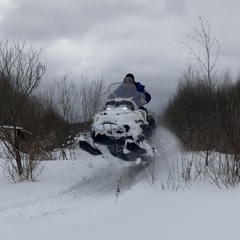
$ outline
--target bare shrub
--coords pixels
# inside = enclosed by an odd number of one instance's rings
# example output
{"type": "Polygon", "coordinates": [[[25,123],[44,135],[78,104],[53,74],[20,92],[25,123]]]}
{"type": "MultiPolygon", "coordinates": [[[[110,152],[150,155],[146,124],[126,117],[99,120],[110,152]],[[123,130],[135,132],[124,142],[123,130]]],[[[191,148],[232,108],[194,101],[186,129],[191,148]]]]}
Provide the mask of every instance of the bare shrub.
{"type": "Polygon", "coordinates": [[[0,77],[1,83],[0,88],[0,92],[4,93],[0,99],[1,110],[3,111],[0,124],[1,128],[1,138],[5,145],[11,157],[15,161],[14,168],[21,180],[25,178],[22,154],[21,138],[19,136],[19,128],[21,128],[24,123],[22,116],[27,115],[28,109],[26,105],[32,93],[36,90],[40,83],[42,77],[45,72],[46,68],[40,61],[40,52],[34,51],[32,47],[26,48],[26,43],[21,44],[18,42],[11,44],[7,41],[0,44],[0,77]],[[5,125],[13,127],[10,134],[8,129],[4,127],[5,125]]]}
{"type": "Polygon", "coordinates": [[[41,153],[38,147],[38,152],[32,146],[32,149],[28,148],[28,153],[26,153],[20,152],[21,161],[23,173],[19,176],[18,170],[18,166],[17,166],[14,154],[14,147],[10,144],[4,142],[5,147],[3,148],[4,150],[2,154],[2,158],[3,158],[0,164],[0,165],[3,169],[6,177],[7,177],[9,181],[16,183],[16,182],[21,181],[28,180],[33,181],[41,174],[44,169],[46,156],[47,155],[42,152],[41,153]]]}
{"type": "Polygon", "coordinates": [[[240,163],[239,159],[234,159],[234,156],[227,154],[218,154],[211,163],[208,167],[207,172],[206,170],[206,175],[210,181],[218,186],[219,188],[224,187],[228,188],[230,187],[234,187],[238,184],[240,180],[239,171],[240,163]]]}
{"type": "Polygon", "coordinates": [[[186,184],[184,185],[191,185],[193,182],[208,181],[213,184],[220,188],[224,187],[226,188],[235,187],[240,181],[239,168],[240,170],[240,163],[239,158],[237,159],[232,155],[215,152],[211,152],[209,156],[210,161],[208,165],[205,164],[205,152],[192,152],[181,155],[180,159],[180,163],[175,171],[179,173],[178,175],[186,184]]]}

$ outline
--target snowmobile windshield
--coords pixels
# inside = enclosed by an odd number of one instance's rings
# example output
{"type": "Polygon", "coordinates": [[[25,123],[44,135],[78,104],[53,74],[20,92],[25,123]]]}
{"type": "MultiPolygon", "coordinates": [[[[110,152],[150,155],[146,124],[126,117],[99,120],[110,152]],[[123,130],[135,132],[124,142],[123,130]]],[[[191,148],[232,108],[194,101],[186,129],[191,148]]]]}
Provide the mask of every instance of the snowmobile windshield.
{"type": "Polygon", "coordinates": [[[119,99],[117,100],[125,100],[125,104],[126,102],[126,100],[134,102],[135,105],[139,108],[144,105],[145,99],[145,94],[141,92],[137,91],[135,84],[127,83],[119,83],[115,84],[112,84],[109,89],[108,94],[107,101],[119,99]]]}

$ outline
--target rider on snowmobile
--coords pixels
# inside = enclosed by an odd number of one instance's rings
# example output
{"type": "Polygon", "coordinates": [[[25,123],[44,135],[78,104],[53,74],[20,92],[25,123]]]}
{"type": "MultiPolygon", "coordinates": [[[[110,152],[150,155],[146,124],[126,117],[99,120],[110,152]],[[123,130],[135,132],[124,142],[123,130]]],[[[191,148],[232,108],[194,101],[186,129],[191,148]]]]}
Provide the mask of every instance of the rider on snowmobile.
{"type": "MultiPolygon", "coordinates": [[[[138,92],[140,92],[144,93],[145,97],[144,101],[142,105],[144,105],[150,102],[151,98],[151,95],[145,90],[145,86],[140,83],[141,82],[136,82],[133,74],[131,73],[129,73],[124,77],[123,82],[126,83],[133,83],[135,86],[138,92]]],[[[145,107],[141,106],[140,109],[144,110],[148,115],[148,111],[145,107]]]]}
{"type": "Polygon", "coordinates": [[[153,149],[148,147],[146,141],[150,141],[155,129],[155,121],[152,115],[149,115],[146,109],[142,107],[145,104],[152,100],[150,94],[145,90],[143,85],[138,82],[135,82],[133,75],[129,73],[124,78],[122,83],[116,85],[114,86],[119,86],[106,93],[111,93],[107,98],[105,109],[94,116],[92,125],[91,126],[91,141],[89,142],[82,134],[79,139],[79,145],[81,149],[93,155],[101,155],[102,153],[100,145],[105,145],[110,153],[117,158],[127,161],[135,161],[138,157],[145,159],[153,153],[153,149]]]}
{"type": "Polygon", "coordinates": [[[142,96],[139,102],[141,102],[139,108],[143,110],[148,114],[148,113],[147,109],[142,106],[146,104],[151,100],[151,95],[145,90],[145,86],[143,85],[139,82],[135,82],[134,75],[130,73],[129,73],[124,77],[123,82],[123,84],[122,84],[112,93],[108,96],[108,99],[116,98],[115,97],[120,95],[125,97],[128,98],[134,97],[135,93],[136,95],[136,90],[141,93],[144,93],[140,96],[142,96]]]}
{"type": "Polygon", "coordinates": [[[135,85],[137,89],[137,91],[141,92],[145,94],[145,100],[146,100],[145,104],[149,103],[151,99],[151,95],[145,90],[145,86],[140,83],[141,82],[136,82],[133,74],[132,73],[128,73],[123,80],[123,82],[127,82],[132,80],[135,85]]]}
{"type": "Polygon", "coordinates": [[[133,80],[134,79],[130,78],[126,77],[128,78],[124,78],[123,83],[112,93],[108,96],[108,99],[116,98],[115,97],[120,95],[121,96],[126,98],[130,98],[134,96],[135,93],[136,95],[137,90],[133,80]]]}

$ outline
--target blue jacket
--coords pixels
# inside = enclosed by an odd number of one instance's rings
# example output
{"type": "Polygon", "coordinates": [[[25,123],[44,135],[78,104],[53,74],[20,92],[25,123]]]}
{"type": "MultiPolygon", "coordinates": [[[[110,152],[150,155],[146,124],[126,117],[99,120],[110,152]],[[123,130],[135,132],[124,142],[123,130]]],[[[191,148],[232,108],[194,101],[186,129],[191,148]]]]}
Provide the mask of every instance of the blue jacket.
{"type": "Polygon", "coordinates": [[[137,89],[139,92],[143,92],[145,95],[146,99],[146,103],[150,102],[151,98],[151,95],[145,90],[145,86],[143,85],[139,82],[135,82],[135,85],[137,89]]]}

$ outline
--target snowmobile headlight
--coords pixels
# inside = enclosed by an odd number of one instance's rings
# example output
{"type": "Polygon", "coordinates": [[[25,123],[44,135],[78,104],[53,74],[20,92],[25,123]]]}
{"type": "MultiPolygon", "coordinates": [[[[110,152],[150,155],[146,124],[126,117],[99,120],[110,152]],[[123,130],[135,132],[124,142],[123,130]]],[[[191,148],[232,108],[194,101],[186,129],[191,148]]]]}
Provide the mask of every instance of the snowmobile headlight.
{"type": "Polygon", "coordinates": [[[106,105],[105,110],[107,110],[108,111],[113,109],[115,107],[112,105],[106,105]]]}
{"type": "Polygon", "coordinates": [[[130,110],[130,106],[128,105],[123,105],[121,106],[122,110],[130,110]]]}

